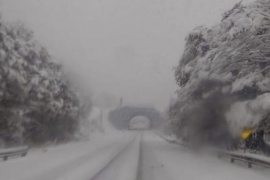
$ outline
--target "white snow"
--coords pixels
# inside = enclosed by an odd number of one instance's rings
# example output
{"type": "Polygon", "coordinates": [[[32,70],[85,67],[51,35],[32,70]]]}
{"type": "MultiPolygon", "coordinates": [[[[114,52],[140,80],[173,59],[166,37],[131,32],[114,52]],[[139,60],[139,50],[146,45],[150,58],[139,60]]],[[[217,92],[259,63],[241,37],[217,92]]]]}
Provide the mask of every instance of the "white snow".
{"type": "Polygon", "coordinates": [[[30,151],[26,157],[21,158],[17,158],[11,159],[5,162],[4,161],[0,162],[0,179],[7,180],[42,180],[55,179],[62,176],[71,170],[75,169],[80,165],[89,161],[91,162],[91,158],[100,157],[93,162],[102,161],[101,156],[99,154],[103,155],[104,151],[109,154],[116,148],[120,148],[124,144],[129,141],[135,134],[123,134],[120,132],[117,134],[115,133],[108,136],[96,136],[88,141],[83,142],[71,143],[68,144],[41,150],[30,151]]]}
{"type": "MultiPolygon", "coordinates": [[[[126,142],[116,145],[112,146],[112,147],[105,150],[105,152],[101,152],[86,162],[81,164],[73,169],[72,171],[68,172],[60,177],[61,178],[57,178],[57,180],[88,180],[95,176],[98,172],[99,172],[116,156],[127,146],[129,142],[124,141],[126,142]]],[[[109,174],[105,174],[106,179],[111,179],[111,175],[109,171],[109,174]]],[[[124,174],[124,171],[120,171],[122,172],[117,172],[122,174],[124,174]]],[[[126,180],[124,179],[117,179],[120,180],[126,180]]]]}
{"type": "Polygon", "coordinates": [[[249,169],[246,164],[232,164],[226,160],[220,159],[207,153],[198,153],[190,151],[178,145],[168,143],[152,132],[146,132],[142,133],[142,138],[139,136],[142,132],[138,132],[120,133],[115,134],[96,136],[89,141],[73,143],[50,148],[42,151],[38,149],[29,152],[29,155],[24,158],[15,158],[5,162],[0,162],[0,179],[7,180],[90,180],[93,176],[95,180],[109,180],[113,179],[122,180],[134,180],[140,175],[141,179],[154,180],[163,180],[167,179],[174,180],[182,179],[187,180],[229,180],[269,180],[270,173],[267,169],[259,168],[249,169]]]}
{"type": "MultiPolygon", "coordinates": [[[[206,154],[201,154],[190,151],[178,145],[168,143],[163,140],[156,135],[152,134],[148,134],[144,136],[144,141],[147,142],[148,148],[151,152],[157,159],[156,161],[160,163],[160,165],[156,167],[156,171],[161,172],[167,176],[166,179],[176,180],[180,179],[191,180],[229,180],[268,180],[270,176],[270,173],[268,169],[250,169],[246,167],[248,165],[242,166],[221,160],[214,156],[206,154]]],[[[159,180],[158,178],[155,180],[159,180]]]]}

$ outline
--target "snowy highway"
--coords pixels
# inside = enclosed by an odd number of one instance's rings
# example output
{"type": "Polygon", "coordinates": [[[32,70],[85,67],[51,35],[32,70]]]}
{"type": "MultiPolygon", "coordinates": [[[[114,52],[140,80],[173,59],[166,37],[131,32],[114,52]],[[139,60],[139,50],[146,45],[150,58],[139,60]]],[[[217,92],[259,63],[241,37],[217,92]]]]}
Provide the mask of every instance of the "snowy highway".
{"type": "Polygon", "coordinates": [[[94,137],[88,141],[72,143],[40,150],[40,149],[30,151],[28,156],[24,158],[14,158],[6,162],[0,161],[0,179],[3,180],[108,180],[174,180],[178,179],[189,180],[210,180],[215,179],[222,180],[226,180],[230,179],[234,180],[269,180],[270,174],[269,169],[265,169],[257,167],[250,169],[243,164],[230,164],[228,160],[222,160],[208,154],[196,154],[176,145],[168,143],[152,132],[124,132],[111,135],[100,136],[94,137]]]}

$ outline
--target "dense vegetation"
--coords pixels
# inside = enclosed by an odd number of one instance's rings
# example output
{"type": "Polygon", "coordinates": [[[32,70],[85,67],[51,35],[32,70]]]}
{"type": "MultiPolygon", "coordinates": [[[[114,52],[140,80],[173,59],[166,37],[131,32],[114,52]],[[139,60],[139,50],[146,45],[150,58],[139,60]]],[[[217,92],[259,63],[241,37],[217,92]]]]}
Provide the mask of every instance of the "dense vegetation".
{"type": "Polygon", "coordinates": [[[175,75],[176,81],[180,88],[178,91],[178,100],[171,105],[169,112],[170,120],[170,124],[174,132],[180,136],[186,136],[199,142],[214,142],[226,139],[235,138],[239,137],[242,130],[246,128],[257,130],[261,128],[265,130],[269,130],[270,90],[270,3],[269,0],[259,0],[249,5],[243,5],[241,2],[237,4],[230,10],[224,13],[220,23],[210,28],[202,26],[195,28],[186,38],[186,44],[184,52],[175,71],[175,75]]]}
{"type": "Polygon", "coordinates": [[[17,23],[11,24],[0,19],[0,110],[0,146],[10,146],[24,143],[31,144],[40,144],[52,141],[63,141],[70,140],[78,128],[79,119],[87,114],[90,108],[90,104],[82,98],[75,90],[65,74],[60,64],[56,63],[52,57],[43,46],[42,46],[35,40],[31,31],[25,28],[23,24],[17,23]]]}

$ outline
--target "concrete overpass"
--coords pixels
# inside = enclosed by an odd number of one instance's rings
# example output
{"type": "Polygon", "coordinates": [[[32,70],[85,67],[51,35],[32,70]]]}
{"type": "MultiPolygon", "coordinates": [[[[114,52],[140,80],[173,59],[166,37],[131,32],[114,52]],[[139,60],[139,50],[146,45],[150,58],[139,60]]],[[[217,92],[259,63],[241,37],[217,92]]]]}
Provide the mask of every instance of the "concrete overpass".
{"type": "Polygon", "coordinates": [[[139,107],[123,106],[125,107],[120,107],[109,112],[109,120],[112,124],[115,127],[120,130],[127,129],[129,129],[130,121],[132,119],[137,116],[144,116],[149,119],[150,123],[149,129],[153,129],[157,128],[162,124],[164,120],[160,113],[155,108],[147,107],[139,107]]]}

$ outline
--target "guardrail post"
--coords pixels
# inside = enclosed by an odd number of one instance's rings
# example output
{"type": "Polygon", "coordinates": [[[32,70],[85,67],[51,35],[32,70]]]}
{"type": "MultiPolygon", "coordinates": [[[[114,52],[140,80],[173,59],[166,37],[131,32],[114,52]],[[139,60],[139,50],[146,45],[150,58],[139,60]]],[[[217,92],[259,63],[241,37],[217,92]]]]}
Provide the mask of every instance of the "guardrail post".
{"type": "Polygon", "coordinates": [[[234,158],[231,158],[230,162],[231,160],[231,163],[234,163],[234,158]]]}
{"type": "Polygon", "coordinates": [[[4,161],[7,161],[8,159],[7,155],[6,157],[5,155],[3,158],[4,161]]]}
{"type": "Polygon", "coordinates": [[[252,168],[252,163],[250,162],[248,162],[248,167],[251,168],[252,168]]]}

